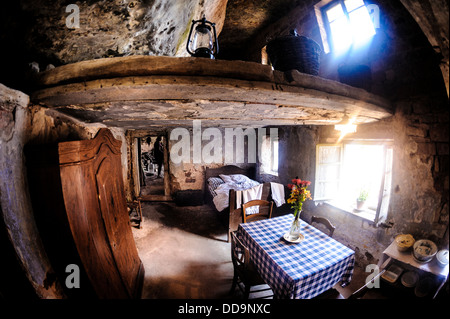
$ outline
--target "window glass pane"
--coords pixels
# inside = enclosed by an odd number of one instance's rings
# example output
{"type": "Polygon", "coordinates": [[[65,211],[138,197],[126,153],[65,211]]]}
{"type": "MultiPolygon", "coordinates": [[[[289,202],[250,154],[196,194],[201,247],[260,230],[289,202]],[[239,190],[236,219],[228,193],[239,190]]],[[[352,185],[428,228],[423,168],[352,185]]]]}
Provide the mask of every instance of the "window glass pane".
{"type": "Polygon", "coordinates": [[[331,22],[337,19],[345,16],[344,12],[340,4],[337,4],[326,11],[327,17],[329,22],[331,22]]]}
{"type": "Polygon", "coordinates": [[[272,161],[272,171],[274,172],[278,172],[278,141],[274,141],[273,144],[272,161]]]}
{"type": "Polygon", "coordinates": [[[332,39],[335,50],[339,51],[343,50],[347,48],[351,45],[353,40],[352,35],[352,31],[349,23],[346,17],[344,17],[330,23],[330,27],[332,35],[332,39]]]}
{"type": "Polygon", "coordinates": [[[386,218],[389,205],[389,197],[391,192],[392,164],[393,153],[392,148],[383,144],[349,142],[342,145],[317,145],[316,171],[314,200],[319,201],[326,201],[330,204],[341,209],[351,212],[355,212],[356,207],[356,200],[362,191],[366,191],[368,196],[364,210],[364,218],[368,218],[373,220],[378,224],[384,221],[386,218]],[[339,147],[343,147],[341,152],[339,147]]]}
{"type": "Polygon", "coordinates": [[[340,154],[341,150],[340,146],[321,146],[319,149],[319,159],[321,164],[325,164],[334,163],[340,162],[340,154]]]}
{"type": "Polygon", "coordinates": [[[318,170],[316,178],[318,181],[334,181],[338,179],[339,177],[339,165],[320,165],[318,169],[318,170]]]}
{"type": "Polygon", "coordinates": [[[377,225],[386,221],[387,217],[390,197],[391,191],[392,171],[393,149],[388,147],[386,151],[385,166],[385,178],[383,188],[383,192],[381,202],[379,209],[378,216],[376,217],[376,221],[377,225]]]}
{"type": "Polygon", "coordinates": [[[350,22],[354,37],[356,42],[369,38],[375,35],[375,30],[371,18],[365,6],[361,8],[354,11],[349,14],[350,22]]]}
{"type": "Polygon", "coordinates": [[[347,201],[354,202],[362,190],[368,191],[367,205],[377,208],[379,194],[383,172],[384,155],[383,146],[379,145],[352,145],[350,144],[345,146],[344,151],[344,163],[342,179],[341,197],[347,201]]]}
{"type": "Polygon", "coordinates": [[[328,200],[336,197],[339,185],[339,179],[341,167],[341,145],[317,145],[316,172],[316,181],[313,195],[315,200],[328,200]]]}
{"type": "Polygon", "coordinates": [[[353,11],[353,10],[362,6],[364,6],[364,1],[362,0],[345,0],[344,3],[347,10],[349,12],[353,11]]]}
{"type": "Polygon", "coordinates": [[[259,162],[260,160],[260,168],[261,172],[268,174],[276,175],[278,171],[278,140],[272,139],[271,136],[264,136],[260,146],[261,148],[259,162]]]}
{"type": "Polygon", "coordinates": [[[353,46],[355,48],[367,44],[370,39],[376,34],[375,27],[367,7],[365,5],[363,0],[346,0],[342,1],[335,1],[331,7],[322,13],[327,16],[329,29],[328,42],[335,52],[335,53],[339,55],[345,52],[353,46]]]}
{"type": "Polygon", "coordinates": [[[338,182],[320,182],[316,184],[316,186],[314,196],[314,200],[332,199],[336,198],[336,194],[338,193],[338,182]]]}

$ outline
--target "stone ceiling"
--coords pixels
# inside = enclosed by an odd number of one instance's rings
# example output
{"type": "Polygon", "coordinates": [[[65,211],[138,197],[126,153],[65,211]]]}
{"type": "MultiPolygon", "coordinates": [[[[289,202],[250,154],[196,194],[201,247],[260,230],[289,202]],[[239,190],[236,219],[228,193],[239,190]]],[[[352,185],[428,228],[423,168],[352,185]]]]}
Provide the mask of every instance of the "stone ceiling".
{"type": "Polygon", "coordinates": [[[242,59],[242,55],[246,54],[248,44],[257,36],[293,10],[299,8],[304,11],[309,11],[314,4],[319,1],[303,0],[228,0],[226,11],[226,16],[224,26],[219,38],[219,42],[222,49],[221,57],[227,59],[242,59]]]}
{"type": "MultiPolygon", "coordinates": [[[[292,13],[310,12],[317,0],[89,0],[85,1],[63,0],[20,0],[3,2],[0,14],[0,40],[2,44],[2,69],[8,68],[14,60],[21,64],[15,67],[16,71],[34,61],[38,62],[41,70],[46,68],[48,64],[58,65],[112,56],[147,55],[187,56],[185,44],[192,19],[199,19],[204,13],[209,20],[215,22],[219,33],[220,59],[246,60],[246,51],[251,40],[274,26],[282,18],[292,13]],[[79,7],[79,28],[68,28],[66,20],[72,11],[65,12],[71,3],[79,7]]],[[[419,23],[433,46],[439,47],[448,68],[448,0],[429,0],[417,1],[403,0],[402,3],[419,23]]],[[[14,71],[9,76],[14,77],[14,71]]],[[[2,77],[1,82],[6,83],[2,77]]]]}
{"type": "Polygon", "coordinates": [[[294,8],[309,2],[312,4],[317,1],[283,0],[98,0],[79,1],[67,0],[20,0],[2,4],[2,42],[20,44],[23,48],[28,62],[38,61],[41,69],[46,67],[46,63],[58,65],[112,56],[143,55],[186,56],[185,43],[192,19],[200,19],[204,13],[209,21],[216,23],[223,58],[230,57],[243,60],[242,52],[249,40],[266,27],[276,21],[294,8]],[[65,20],[73,13],[68,6],[72,4],[78,5],[79,11],[79,28],[69,28],[65,20]],[[17,42],[19,36],[21,41],[17,42]]]}
{"type": "MultiPolygon", "coordinates": [[[[296,12],[295,18],[303,12],[311,13],[311,8],[318,0],[98,0],[75,1],[71,0],[21,0],[4,2],[0,15],[0,38],[4,57],[1,62],[2,72],[0,82],[22,90],[30,94],[34,91],[27,86],[22,88],[24,76],[29,75],[29,63],[34,62],[34,70],[42,71],[49,67],[63,65],[102,58],[142,55],[186,57],[185,44],[192,19],[198,19],[205,13],[207,19],[216,23],[219,36],[220,53],[219,59],[249,61],[248,52],[255,38],[265,42],[270,30],[282,20],[296,12]],[[79,28],[68,27],[67,19],[72,12],[66,8],[71,4],[75,4],[79,9],[79,28]]],[[[431,43],[440,50],[443,57],[441,67],[448,88],[448,26],[442,27],[448,19],[448,3],[443,0],[424,0],[419,7],[416,2],[403,0],[404,4],[417,21],[426,21],[421,27],[431,43]],[[436,8],[443,7],[444,19],[436,8]],[[426,13],[428,8],[432,8],[431,13],[426,13]]],[[[282,28],[290,28],[289,21],[282,28]]]]}

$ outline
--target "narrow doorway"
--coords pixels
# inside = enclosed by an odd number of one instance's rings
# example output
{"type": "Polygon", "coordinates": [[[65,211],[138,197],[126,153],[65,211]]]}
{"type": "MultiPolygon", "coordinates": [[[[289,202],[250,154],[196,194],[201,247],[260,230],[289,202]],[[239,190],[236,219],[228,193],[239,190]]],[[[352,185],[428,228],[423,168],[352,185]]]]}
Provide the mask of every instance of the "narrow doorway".
{"type": "Polygon", "coordinates": [[[169,170],[169,158],[168,141],[166,132],[156,131],[139,131],[131,131],[127,132],[129,143],[128,153],[131,172],[130,173],[132,189],[131,190],[131,197],[138,198],[142,201],[172,201],[171,192],[169,170]]]}
{"type": "Polygon", "coordinates": [[[140,197],[148,195],[165,195],[164,186],[164,178],[165,174],[164,167],[164,149],[165,141],[164,136],[158,135],[156,136],[148,136],[139,139],[141,165],[140,174],[140,197]]]}

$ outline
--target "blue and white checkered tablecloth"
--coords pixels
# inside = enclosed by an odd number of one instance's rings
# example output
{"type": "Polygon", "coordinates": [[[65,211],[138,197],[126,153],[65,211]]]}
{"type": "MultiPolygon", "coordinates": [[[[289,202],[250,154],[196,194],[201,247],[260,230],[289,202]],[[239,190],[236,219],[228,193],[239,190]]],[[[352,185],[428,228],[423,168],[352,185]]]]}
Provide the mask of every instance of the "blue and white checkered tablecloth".
{"type": "Polygon", "coordinates": [[[353,272],[355,260],[354,251],[318,230],[305,222],[301,220],[301,233],[306,237],[301,243],[290,243],[284,240],[283,235],[289,230],[294,218],[292,214],[286,215],[250,223],[240,224],[238,231],[238,236],[249,249],[251,257],[261,276],[272,289],[276,298],[291,299],[310,299],[329,289],[339,282],[346,284],[350,282],[353,272]]]}

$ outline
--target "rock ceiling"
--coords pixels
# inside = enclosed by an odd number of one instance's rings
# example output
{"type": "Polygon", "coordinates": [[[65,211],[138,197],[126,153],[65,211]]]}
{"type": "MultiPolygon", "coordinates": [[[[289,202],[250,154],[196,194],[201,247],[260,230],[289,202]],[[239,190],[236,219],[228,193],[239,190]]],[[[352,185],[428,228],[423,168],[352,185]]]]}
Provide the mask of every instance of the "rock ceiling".
{"type": "MultiPolygon", "coordinates": [[[[4,3],[1,19],[2,33],[2,43],[16,44],[19,54],[14,50],[6,50],[8,63],[3,63],[8,79],[16,77],[22,78],[18,69],[8,69],[17,62],[22,66],[36,60],[41,72],[50,65],[58,66],[103,58],[134,56],[161,56],[186,57],[185,44],[191,20],[200,18],[202,14],[206,14],[207,18],[216,23],[219,34],[220,59],[229,60],[247,60],[246,51],[251,40],[267,31],[274,23],[294,10],[301,12],[312,7],[318,1],[284,0],[99,0],[75,1],[53,0],[24,0],[4,3]],[[68,28],[66,20],[71,11],[66,11],[68,5],[74,3],[79,7],[80,28],[68,28]]],[[[334,123],[343,116],[344,108],[336,107],[331,113],[323,110],[328,108],[320,104],[315,110],[309,106],[309,112],[299,107],[288,123],[312,124],[327,123],[334,123]]],[[[185,103],[176,102],[170,105],[180,110],[180,117],[173,116],[170,120],[183,122],[190,114],[202,113],[201,109],[194,107],[202,98],[184,99],[185,103]]],[[[79,118],[91,121],[106,121],[109,107],[102,104],[103,112],[91,112],[76,106],[71,109],[79,108],[72,115],[85,114],[79,118]],[[98,119],[95,114],[102,114],[98,119]]],[[[209,100],[210,107],[217,107],[214,113],[204,113],[216,119],[222,118],[217,113],[221,110],[231,112],[237,109],[235,103],[229,109],[225,106],[227,99],[223,99],[214,104],[209,100]]],[[[158,116],[163,117],[167,116],[161,106],[164,99],[151,99],[158,100],[158,115],[153,118],[145,118],[148,124],[162,123],[155,121],[158,116]]],[[[145,104],[137,103],[135,115],[145,113],[145,104]]],[[[115,100],[114,109],[130,107],[115,100]]],[[[258,112],[251,112],[247,115],[256,119],[263,119],[258,112]]],[[[361,118],[362,123],[378,118],[369,116],[368,118],[361,118]]],[[[331,98],[326,94],[318,100],[331,98]]],[[[249,101],[242,99],[240,107],[249,101]]],[[[285,117],[280,123],[286,123],[285,117]]]]}
{"type": "MultiPolygon", "coordinates": [[[[6,35],[4,40],[12,42],[13,38],[20,37],[25,40],[23,45],[29,59],[33,58],[42,64],[41,69],[46,67],[45,63],[58,65],[113,56],[146,55],[186,56],[185,43],[192,19],[200,19],[203,14],[216,25],[222,50],[227,53],[241,47],[240,53],[250,38],[300,4],[312,3],[316,1],[270,0],[101,0],[97,1],[31,0],[6,2],[2,15],[4,32],[9,33],[10,39],[6,35]],[[79,11],[79,27],[71,27],[67,25],[67,19],[73,12],[68,5],[76,4],[79,11]]],[[[232,58],[243,59],[235,54],[232,58]]]]}

